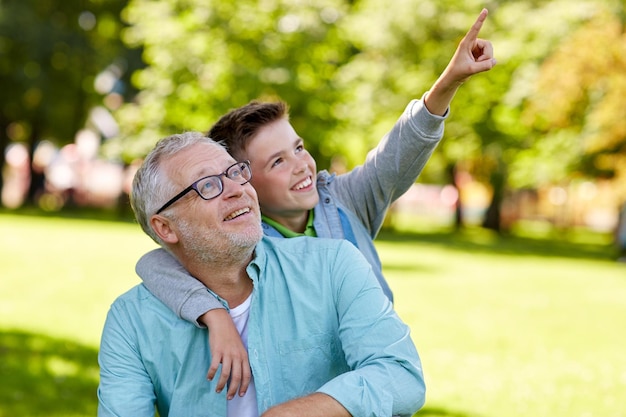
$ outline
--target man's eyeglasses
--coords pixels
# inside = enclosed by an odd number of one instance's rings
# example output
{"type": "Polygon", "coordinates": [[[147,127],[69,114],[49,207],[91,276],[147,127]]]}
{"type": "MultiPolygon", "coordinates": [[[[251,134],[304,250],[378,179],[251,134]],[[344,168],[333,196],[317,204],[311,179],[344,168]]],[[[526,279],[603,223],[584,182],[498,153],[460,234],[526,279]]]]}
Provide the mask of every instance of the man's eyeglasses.
{"type": "Polygon", "coordinates": [[[204,177],[196,181],[171,199],[155,212],[158,214],[173,204],[189,192],[193,190],[204,200],[211,200],[221,195],[224,189],[224,185],[222,177],[226,177],[231,180],[239,184],[243,185],[249,182],[252,176],[250,166],[250,162],[246,160],[242,162],[238,162],[230,166],[223,172],[219,174],[204,177]]]}

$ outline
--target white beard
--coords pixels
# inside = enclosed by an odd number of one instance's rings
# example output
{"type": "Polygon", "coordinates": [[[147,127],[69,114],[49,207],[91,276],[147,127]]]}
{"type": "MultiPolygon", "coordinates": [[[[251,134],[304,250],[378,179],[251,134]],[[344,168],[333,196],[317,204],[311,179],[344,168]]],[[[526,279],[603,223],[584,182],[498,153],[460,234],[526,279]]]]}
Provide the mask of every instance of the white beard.
{"type": "Polygon", "coordinates": [[[207,231],[207,230],[192,224],[184,220],[178,220],[178,227],[181,235],[179,238],[183,250],[188,256],[196,261],[206,265],[210,265],[215,263],[224,264],[234,263],[249,259],[255,246],[259,242],[263,235],[260,222],[257,227],[247,229],[243,232],[235,233],[226,233],[219,229],[207,231]]]}

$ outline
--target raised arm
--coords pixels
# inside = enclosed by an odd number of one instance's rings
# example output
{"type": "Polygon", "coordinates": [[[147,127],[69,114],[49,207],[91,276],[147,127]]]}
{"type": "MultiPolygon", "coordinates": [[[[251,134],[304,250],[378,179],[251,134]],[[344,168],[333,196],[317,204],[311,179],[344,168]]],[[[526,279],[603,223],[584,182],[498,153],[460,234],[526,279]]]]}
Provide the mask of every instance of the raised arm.
{"type": "Polygon", "coordinates": [[[163,249],[156,249],[142,256],[136,266],[136,272],[150,291],[178,316],[200,327],[206,326],[209,330],[209,344],[212,360],[207,376],[208,380],[213,380],[221,363],[222,367],[216,387],[217,392],[221,391],[226,385],[230,378],[227,395],[230,400],[238,391],[241,396],[247,391],[251,378],[251,374],[247,352],[242,342],[239,334],[223,304],[199,281],[189,274],[175,258],[163,249]]]}
{"type": "Polygon", "coordinates": [[[483,9],[475,22],[461,41],[458,46],[456,51],[448,65],[430,90],[425,100],[425,104],[427,108],[432,114],[439,115],[443,115],[446,111],[459,87],[473,75],[481,72],[488,71],[496,65],[496,61],[494,57],[492,44],[489,41],[478,38],[479,33],[488,14],[487,9],[483,9]]]}
{"type": "Polygon", "coordinates": [[[495,64],[491,42],[477,38],[487,15],[487,10],[483,9],[474,24],[459,44],[455,53],[446,68],[422,100],[412,100],[402,115],[387,135],[382,139],[377,147],[369,152],[364,164],[343,175],[338,176],[336,182],[337,198],[358,217],[373,238],[377,235],[390,204],[405,193],[418,177],[443,136],[444,122],[448,115],[447,111],[458,88],[473,75],[491,69],[495,64]]]}

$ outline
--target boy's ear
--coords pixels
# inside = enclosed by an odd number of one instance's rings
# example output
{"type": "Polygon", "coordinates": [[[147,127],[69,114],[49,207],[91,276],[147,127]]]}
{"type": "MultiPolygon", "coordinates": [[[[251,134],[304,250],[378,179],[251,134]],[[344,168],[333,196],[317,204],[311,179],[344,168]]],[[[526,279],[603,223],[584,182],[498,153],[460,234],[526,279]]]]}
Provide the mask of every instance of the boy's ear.
{"type": "Polygon", "coordinates": [[[174,244],[178,242],[178,237],[176,233],[173,229],[170,224],[170,220],[160,215],[153,215],[150,219],[150,224],[152,228],[159,237],[162,240],[167,243],[174,244]]]}

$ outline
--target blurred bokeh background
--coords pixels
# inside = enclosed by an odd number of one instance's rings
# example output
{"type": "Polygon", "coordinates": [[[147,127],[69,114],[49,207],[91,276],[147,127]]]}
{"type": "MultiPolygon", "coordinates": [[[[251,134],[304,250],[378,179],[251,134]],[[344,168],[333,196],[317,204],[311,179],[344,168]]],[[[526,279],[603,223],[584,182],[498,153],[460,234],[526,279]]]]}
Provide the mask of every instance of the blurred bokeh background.
{"type": "Polygon", "coordinates": [[[462,88],[453,103],[444,139],[416,187],[397,208],[432,215],[461,227],[467,222],[506,232],[520,221],[544,223],[562,228],[586,227],[609,232],[617,226],[619,209],[626,197],[626,10],[622,0],[564,1],[461,1],[396,0],[392,3],[374,0],[279,1],[139,0],[4,0],[0,2],[0,151],[2,167],[1,202],[6,209],[28,205],[52,212],[71,207],[116,207],[127,211],[126,192],[137,162],[160,137],[185,130],[207,130],[220,115],[253,99],[283,99],[290,105],[292,121],[321,167],[341,171],[357,165],[393,123],[411,98],[420,97],[442,72],[461,38],[484,5],[491,12],[480,36],[492,40],[499,64],[493,71],[475,77],[462,88]]]}
{"type": "Polygon", "coordinates": [[[433,401],[422,416],[625,416],[618,394],[626,385],[626,366],[623,361],[624,269],[617,262],[626,252],[626,11],[624,0],[506,0],[0,0],[0,249],[0,415],[93,415],[97,375],[96,350],[104,313],[115,296],[138,281],[129,280],[135,260],[153,245],[131,221],[127,192],[137,165],[159,138],[186,130],[207,131],[220,115],[253,99],[281,99],[289,103],[292,123],[321,168],[341,172],[358,165],[393,124],[411,99],[420,97],[435,82],[483,6],[490,11],[480,36],[493,42],[498,65],[490,72],[474,76],[455,96],[443,139],[416,185],[392,207],[379,247],[392,287],[401,290],[397,307],[421,340],[420,350],[431,370],[433,401]],[[116,220],[118,226],[58,221],[58,217],[116,220]],[[591,404],[579,405],[591,385],[598,395],[591,404]],[[506,317],[512,318],[495,331],[489,326],[506,317]],[[435,295],[432,299],[416,301],[416,294],[435,295]],[[561,365],[562,372],[551,373],[550,364],[561,365]],[[546,339],[560,337],[553,350],[546,339]],[[578,334],[580,322],[591,334],[578,334]],[[472,385],[484,370],[480,388],[472,385]],[[523,322],[529,333],[513,326],[523,322]],[[476,335],[492,337],[490,345],[476,335]]]}

